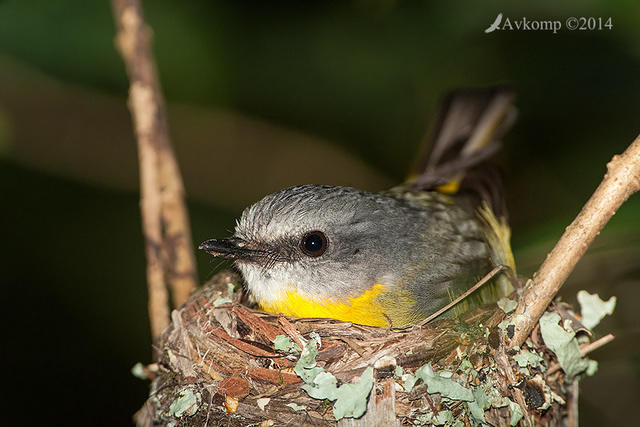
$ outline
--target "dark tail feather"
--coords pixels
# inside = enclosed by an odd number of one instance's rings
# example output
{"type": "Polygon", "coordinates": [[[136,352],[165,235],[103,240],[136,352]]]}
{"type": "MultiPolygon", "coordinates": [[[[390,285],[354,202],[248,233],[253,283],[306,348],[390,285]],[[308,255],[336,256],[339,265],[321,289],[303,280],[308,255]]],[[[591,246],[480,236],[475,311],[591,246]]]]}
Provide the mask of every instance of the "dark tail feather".
{"type": "Polygon", "coordinates": [[[485,162],[500,149],[499,140],[513,124],[516,114],[513,104],[515,93],[510,87],[492,87],[483,89],[463,89],[452,92],[443,100],[438,119],[430,138],[428,148],[417,164],[416,171],[408,183],[410,188],[414,190],[435,189],[444,193],[471,192],[488,202],[497,216],[505,216],[503,192],[500,178],[496,169],[485,162]]]}

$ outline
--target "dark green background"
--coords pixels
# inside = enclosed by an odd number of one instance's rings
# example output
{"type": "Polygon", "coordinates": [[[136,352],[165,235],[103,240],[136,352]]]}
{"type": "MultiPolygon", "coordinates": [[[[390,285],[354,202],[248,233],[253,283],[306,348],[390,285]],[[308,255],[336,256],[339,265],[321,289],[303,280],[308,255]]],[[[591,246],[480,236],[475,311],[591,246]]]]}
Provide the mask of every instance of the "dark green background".
{"type": "MultiPolygon", "coordinates": [[[[376,191],[401,181],[430,125],[439,96],[456,87],[511,83],[518,89],[519,121],[506,139],[500,158],[505,175],[516,259],[521,273],[530,275],[597,185],[611,156],[624,150],[640,130],[640,7],[633,1],[541,2],[528,6],[511,2],[398,2],[393,0],[336,2],[226,2],[147,0],[146,15],[155,33],[155,51],[166,96],[175,148],[184,174],[195,242],[229,234],[242,207],[283,186],[310,182],[352,185],[376,191]],[[484,34],[499,12],[512,19],[565,19],[572,16],[612,18],[612,31],[502,31],[484,34]]],[[[2,352],[6,395],[4,416],[22,424],[126,425],[147,394],[147,384],[128,373],[135,362],[150,360],[143,249],[138,206],[136,151],[126,104],[127,83],[122,64],[114,48],[114,28],[109,1],[51,0],[0,1],[0,200],[4,342],[2,352]]],[[[563,295],[572,302],[579,288],[619,298],[618,311],[599,328],[600,333],[613,332],[617,340],[592,355],[601,362],[599,373],[582,384],[581,419],[583,425],[628,424],[626,412],[640,397],[640,322],[636,307],[640,287],[640,200],[636,194],[614,217],[564,288],[563,295]]],[[[220,263],[198,254],[200,281],[208,279],[220,263]]]]}

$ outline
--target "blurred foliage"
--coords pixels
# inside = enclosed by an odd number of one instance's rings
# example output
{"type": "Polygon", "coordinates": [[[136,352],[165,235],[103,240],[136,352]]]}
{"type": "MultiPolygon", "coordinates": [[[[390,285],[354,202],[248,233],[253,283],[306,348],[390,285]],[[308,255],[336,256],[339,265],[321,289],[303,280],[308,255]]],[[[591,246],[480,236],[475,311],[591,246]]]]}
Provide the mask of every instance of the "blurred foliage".
{"type": "MultiPolygon", "coordinates": [[[[519,272],[531,274],[604,175],[606,162],[636,137],[640,112],[640,26],[640,5],[632,1],[541,1],[531,4],[504,1],[400,2],[389,0],[357,0],[346,2],[145,1],[145,12],[154,32],[156,53],[175,144],[189,194],[194,241],[229,234],[241,207],[282,186],[308,182],[340,184],[378,190],[402,179],[427,131],[439,97],[454,87],[511,83],[518,88],[520,117],[501,154],[519,272]],[[483,34],[499,12],[510,18],[565,19],[571,16],[613,17],[612,31],[505,31],[483,34]]],[[[127,83],[123,65],[114,48],[114,27],[109,1],[53,0],[6,0],[0,3],[0,191],[3,203],[3,289],[12,326],[9,331],[10,365],[28,367],[16,374],[14,408],[32,405],[26,396],[37,389],[49,397],[38,404],[43,413],[54,413],[68,423],[123,424],[144,399],[146,385],[128,374],[130,365],[150,358],[145,296],[144,257],[138,212],[135,148],[125,102],[127,83]]],[[[624,408],[639,398],[640,353],[636,345],[640,326],[635,305],[640,277],[640,203],[636,195],[612,220],[562,292],[570,300],[580,288],[619,298],[618,313],[599,327],[601,331],[612,330],[619,338],[593,356],[602,361],[600,374],[585,381],[581,411],[583,425],[624,424],[624,408]]],[[[204,280],[221,267],[219,262],[198,254],[200,279],[204,280]]]]}

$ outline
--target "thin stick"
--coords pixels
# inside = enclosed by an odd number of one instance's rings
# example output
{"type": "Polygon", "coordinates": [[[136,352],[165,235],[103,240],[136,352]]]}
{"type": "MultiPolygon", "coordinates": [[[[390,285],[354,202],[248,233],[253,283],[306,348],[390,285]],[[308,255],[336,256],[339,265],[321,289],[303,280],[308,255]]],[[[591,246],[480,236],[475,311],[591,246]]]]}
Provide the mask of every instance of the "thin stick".
{"type": "Polygon", "coordinates": [[[521,346],[564,282],[596,236],[624,201],[632,194],[640,189],[640,135],[627,149],[623,154],[614,156],[607,165],[608,171],[601,183],[577,217],[565,231],[563,235],[524,290],[512,318],[515,324],[515,333],[510,343],[511,346],[521,346]]]}
{"type": "MultiPolygon", "coordinates": [[[[501,369],[502,373],[506,376],[508,383],[514,385],[518,383],[518,380],[511,366],[510,360],[504,350],[504,348],[499,348],[494,355],[497,364],[501,369]]],[[[530,414],[526,404],[522,390],[516,387],[511,387],[511,395],[520,407],[524,417],[525,424],[527,427],[531,427],[533,424],[530,418],[530,414]]]]}
{"type": "Polygon", "coordinates": [[[196,279],[190,229],[184,199],[183,184],[171,146],[163,101],[154,61],[151,52],[150,31],[144,21],[139,0],[113,0],[112,5],[118,31],[117,46],[123,58],[130,81],[129,104],[137,138],[140,168],[141,208],[147,266],[147,275],[149,298],[149,312],[153,339],[157,338],[169,324],[169,308],[167,282],[171,285],[174,305],[182,304],[195,287],[196,279]]]}
{"type": "Polygon", "coordinates": [[[500,272],[504,270],[506,267],[502,265],[498,265],[473,286],[465,292],[456,298],[448,304],[416,325],[418,327],[422,326],[428,323],[439,316],[450,308],[458,303],[487,282],[500,272]]]}
{"type": "MultiPolygon", "coordinates": [[[[591,343],[586,344],[580,347],[580,352],[583,357],[589,353],[607,344],[615,338],[612,334],[608,334],[591,343]]],[[[546,373],[547,377],[554,373],[561,368],[560,364],[558,362],[554,362],[549,368],[546,373]]]]}
{"type": "Polygon", "coordinates": [[[593,342],[580,347],[580,352],[583,357],[589,353],[607,344],[612,341],[615,337],[610,333],[606,335],[593,342]]]}
{"type": "Polygon", "coordinates": [[[569,396],[569,400],[567,404],[567,427],[579,427],[579,380],[577,379],[570,385],[569,396]]]}

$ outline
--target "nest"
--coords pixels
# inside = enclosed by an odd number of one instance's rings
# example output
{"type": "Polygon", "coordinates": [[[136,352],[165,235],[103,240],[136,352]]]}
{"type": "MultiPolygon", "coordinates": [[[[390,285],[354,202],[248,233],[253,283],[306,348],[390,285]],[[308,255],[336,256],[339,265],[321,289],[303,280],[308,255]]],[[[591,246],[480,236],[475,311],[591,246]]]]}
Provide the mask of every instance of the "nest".
{"type": "Polygon", "coordinates": [[[364,326],[330,319],[297,319],[255,311],[242,304],[242,291],[229,292],[241,279],[235,275],[223,272],[192,296],[187,303],[172,313],[172,324],[158,344],[157,362],[144,368],[145,375],[153,381],[150,396],[135,418],[138,425],[170,424],[175,425],[336,425],[452,424],[458,420],[470,426],[482,422],[493,425],[558,424],[570,417],[577,398],[577,380],[569,386],[554,354],[544,346],[536,329],[525,346],[542,359],[522,369],[503,346],[504,336],[514,332],[501,324],[506,313],[495,305],[472,310],[458,318],[438,320],[423,326],[390,329],[364,326]],[[335,376],[336,385],[358,383],[373,367],[373,385],[365,397],[366,412],[358,418],[346,418],[336,421],[337,400],[312,398],[296,368],[301,356],[300,351],[312,341],[320,342],[314,365],[335,376]],[[452,398],[448,392],[436,389],[415,375],[421,370],[445,383],[454,382],[473,392],[473,400],[452,398]],[[289,348],[277,347],[277,341],[291,344],[289,348]]]}

